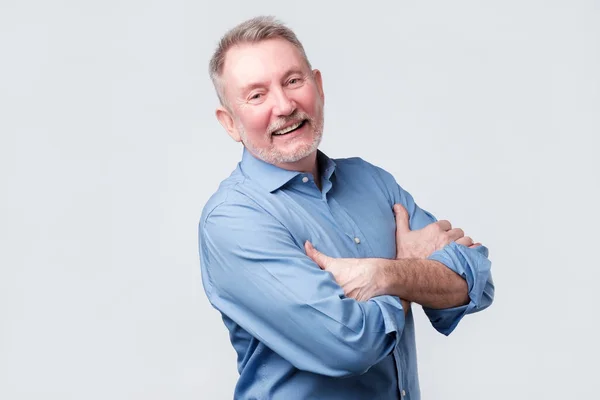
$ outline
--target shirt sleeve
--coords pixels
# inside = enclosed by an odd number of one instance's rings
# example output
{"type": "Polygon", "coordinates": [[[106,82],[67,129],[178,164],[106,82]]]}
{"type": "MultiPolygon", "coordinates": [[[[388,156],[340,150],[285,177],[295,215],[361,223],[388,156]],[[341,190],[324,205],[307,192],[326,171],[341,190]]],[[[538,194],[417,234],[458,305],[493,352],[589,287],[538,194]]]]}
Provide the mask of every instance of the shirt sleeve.
{"type": "MultiPolygon", "coordinates": [[[[488,257],[489,252],[486,246],[471,248],[453,242],[430,255],[428,259],[435,260],[445,265],[466,280],[468,285],[469,303],[463,306],[444,309],[423,308],[427,316],[435,329],[444,335],[448,335],[453,331],[464,316],[483,310],[490,306],[494,297],[494,285],[491,272],[491,262],[488,257]]],[[[408,211],[411,231],[420,229],[438,220],[432,214],[419,207],[409,193],[398,186],[400,191],[400,199],[408,211]]]]}
{"type": "Polygon", "coordinates": [[[214,307],[299,369],[325,375],[338,377],[362,374],[391,353],[400,337],[404,326],[404,312],[400,302],[392,296],[383,296],[364,302],[345,297],[342,290],[329,273],[320,269],[306,254],[303,247],[279,221],[258,206],[249,202],[245,204],[222,203],[200,220],[199,230],[200,252],[203,283],[209,300],[214,307]]]}
{"type": "MultiPolygon", "coordinates": [[[[428,258],[442,263],[465,279],[468,285],[468,293],[470,301],[467,305],[452,308],[442,309],[423,308],[433,327],[442,334],[449,335],[456,327],[460,321],[465,315],[484,310],[492,304],[494,296],[494,285],[491,273],[491,263],[488,250],[484,245],[473,249],[453,242],[440,250],[433,253],[428,258]]],[[[381,168],[374,166],[387,188],[391,202],[390,206],[398,202],[405,207],[409,215],[410,229],[415,230],[421,229],[438,220],[431,213],[419,207],[415,202],[411,194],[405,190],[399,185],[391,174],[381,168]]]]}

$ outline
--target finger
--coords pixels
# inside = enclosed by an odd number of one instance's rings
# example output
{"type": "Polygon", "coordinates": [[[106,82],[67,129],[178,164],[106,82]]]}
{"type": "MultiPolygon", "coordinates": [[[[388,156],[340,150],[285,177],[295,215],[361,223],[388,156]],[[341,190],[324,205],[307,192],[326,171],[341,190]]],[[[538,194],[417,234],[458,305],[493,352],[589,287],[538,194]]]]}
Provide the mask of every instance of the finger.
{"type": "Polygon", "coordinates": [[[320,252],[314,248],[312,244],[307,240],[305,243],[305,249],[307,256],[311,258],[321,269],[326,269],[329,261],[329,257],[320,252]]]}
{"type": "Polygon", "coordinates": [[[451,223],[447,220],[441,220],[434,223],[438,226],[444,231],[448,231],[452,229],[452,227],[451,223]]]}
{"type": "Polygon", "coordinates": [[[452,229],[447,232],[448,237],[453,241],[455,241],[463,237],[464,237],[464,232],[462,229],[458,228],[453,228],[455,229],[452,229]]]}
{"type": "Polygon", "coordinates": [[[468,247],[474,244],[472,238],[465,236],[457,240],[456,241],[457,244],[460,244],[468,247]]]}
{"type": "Polygon", "coordinates": [[[410,232],[409,215],[407,211],[401,204],[398,203],[394,205],[393,210],[395,215],[396,225],[396,231],[397,235],[401,235],[410,232]]]}
{"type": "Polygon", "coordinates": [[[469,248],[475,248],[483,245],[481,244],[483,243],[478,242],[476,243],[475,243],[469,246],[469,248]]]}

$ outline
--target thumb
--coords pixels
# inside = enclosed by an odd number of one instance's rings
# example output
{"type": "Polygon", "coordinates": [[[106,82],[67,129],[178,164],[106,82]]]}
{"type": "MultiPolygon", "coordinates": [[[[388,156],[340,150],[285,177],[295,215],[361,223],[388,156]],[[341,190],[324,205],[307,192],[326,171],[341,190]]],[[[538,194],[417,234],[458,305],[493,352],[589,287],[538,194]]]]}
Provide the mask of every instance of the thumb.
{"type": "Polygon", "coordinates": [[[329,257],[320,252],[314,248],[312,244],[307,240],[305,243],[305,250],[307,255],[317,264],[318,264],[321,269],[326,269],[329,264],[329,257]]]}
{"type": "Polygon", "coordinates": [[[404,207],[400,203],[396,203],[393,208],[395,216],[396,224],[396,236],[398,236],[410,232],[409,217],[408,213],[404,207]]]}

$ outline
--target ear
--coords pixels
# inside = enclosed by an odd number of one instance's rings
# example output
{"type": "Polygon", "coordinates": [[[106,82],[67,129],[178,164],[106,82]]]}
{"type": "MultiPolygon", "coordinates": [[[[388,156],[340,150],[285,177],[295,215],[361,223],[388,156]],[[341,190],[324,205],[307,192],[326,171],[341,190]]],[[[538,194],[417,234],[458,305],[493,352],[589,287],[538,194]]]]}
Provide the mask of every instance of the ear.
{"type": "Polygon", "coordinates": [[[317,69],[313,69],[313,74],[314,80],[317,86],[318,91],[322,101],[324,101],[324,93],[322,79],[321,72],[317,69]]]}
{"type": "Polygon", "coordinates": [[[239,142],[241,141],[241,138],[234,122],[234,119],[230,111],[224,106],[221,106],[216,109],[215,114],[218,120],[223,127],[234,141],[239,142]]]}

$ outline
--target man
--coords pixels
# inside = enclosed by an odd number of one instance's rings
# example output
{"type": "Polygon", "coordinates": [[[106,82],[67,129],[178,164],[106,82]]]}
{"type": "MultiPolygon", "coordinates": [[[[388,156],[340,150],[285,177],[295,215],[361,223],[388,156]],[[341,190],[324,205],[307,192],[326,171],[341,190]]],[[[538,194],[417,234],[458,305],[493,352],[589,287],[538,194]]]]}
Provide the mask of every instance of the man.
{"type": "Polygon", "coordinates": [[[449,335],[463,316],[489,307],[494,295],[486,247],[475,243],[447,221],[439,221],[416,205],[411,195],[400,187],[389,173],[359,158],[331,159],[318,149],[324,128],[324,95],[321,73],[310,65],[303,48],[292,31],[270,18],[258,17],[236,26],[223,37],[210,63],[210,72],[221,103],[215,115],[233,140],[244,143],[242,160],[204,207],[199,226],[200,250],[203,284],[210,303],[221,313],[238,357],[239,380],[235,389],[235,399],[420,399],[413,319],[409,302],[420,303],[436,330],[449,335]]]}

